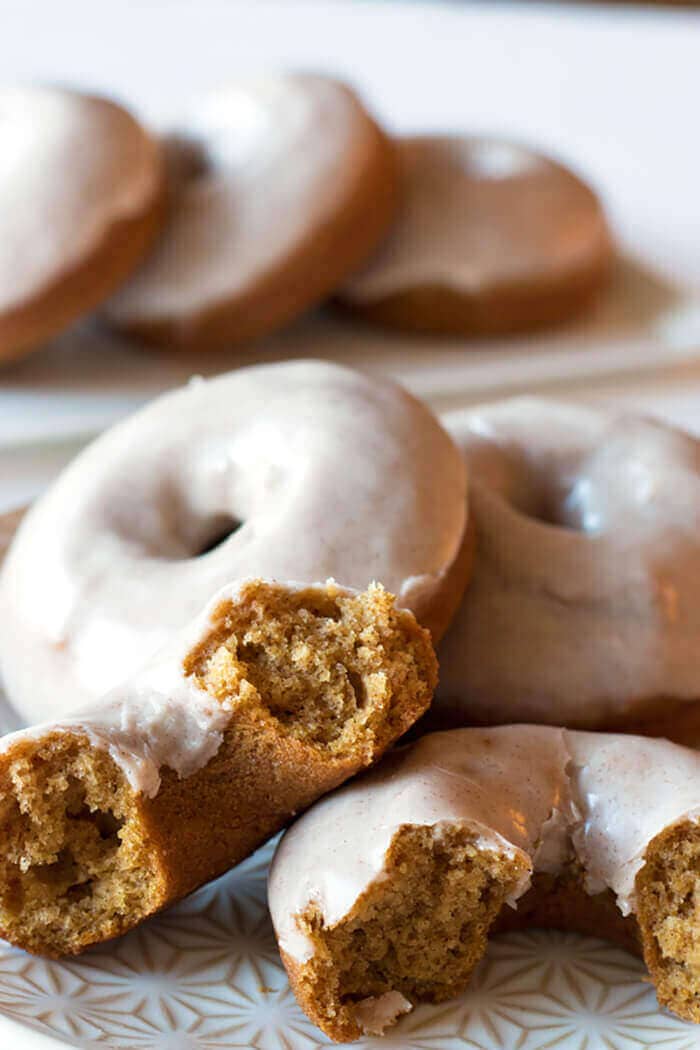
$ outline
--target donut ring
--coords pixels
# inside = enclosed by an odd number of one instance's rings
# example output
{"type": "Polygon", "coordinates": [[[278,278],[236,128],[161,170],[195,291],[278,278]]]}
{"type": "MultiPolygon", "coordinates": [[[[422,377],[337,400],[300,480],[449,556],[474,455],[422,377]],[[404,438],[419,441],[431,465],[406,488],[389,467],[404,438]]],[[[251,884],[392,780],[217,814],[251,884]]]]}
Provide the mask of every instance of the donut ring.
{"type": "Polygon", "coordinates": [[[270,870],[268,900],[282,956],[299,1003],[314,1023],[339,1043],[382,1032],[418,1002],[440,1002],[462,993],[486,948],[488,934],[503,928],[551,927],[606,937],[643,956],[660,1003],[684,1018],[700,1023],[700,977],[694,961],[697,948],[700,840],[700,754],[666,741],[528,725],[434,733],[390,756],[374,771],[317,803],[283,836],[270,870]]]}
{"type": "Polygon", "coordinates": [[[180,145],[172,153],[173,198],[169,223],[155,251],[137,275],[109,304],[105,313],[110,323],[153,344],[197,349],[230,346],[273,331],[323,299],[369,255],[387,229],[395,211],[396,181],[394,150],[352,91],[337,81],[319,76],[294,74],[235,84],[205,99],[178,137],[180,145]]]}
{"type": "Polygon", "coordinates": [[[590,189],[567,168],[522,146],[503,141],[455,136],[410,138],[398,142],[398,155],[404,193],[402,207],[391,232],[374,259],[342,288],[339,298],[343,304],[372,321],[403,329],[464,335],[505,333],[563,321],[585,306],[605,281],[612,255],[611,239],[601,204],[590,189]]]}
{"type": "Polygon", "coordinates": [[[382,583],[438,637],[459,602],[470,568],[469,543],[463,543],[466,517],[466,475],[461,455],[430,411],[395,385],[327,363],[307,361],[245,368],[209,381],[199,380],[156,401],[97,440],[73,462],[23,520],[0,575],[0,664],[10,699],[29,720],[53,717],[96,699],[142,663],[197,614],[219,587],[250,576],[311,583],[333,577],[342,585],[361,589],[374,580],[382,583]]]}
{"type": "Polygon", "coordinates": [[[159,147],[124,109],[105,99],[56,88],[23,87],[0,91],[0,130],[4,144],[0,188],[0,361],[22,356],[101,303],[132,270],[150,246],[164,219],[164,171],[159,147]]]}
{"type": "Polygon", "coordinates": [[[700,666],[695,653],[700,622],[700,442],[678,429],[638,416],[618,417],[608,411],[535,399],[516,399],[448,416],[445,423],[463,452],[471,475],[470,500],[477,536],[477,554],[472,584],[439,650],[441,673],[436,712],[452,724],[499,723],[521,720],[578,727],[642,729],[648,720],[665,716],[672,731],[699,720],[700,666]]]}

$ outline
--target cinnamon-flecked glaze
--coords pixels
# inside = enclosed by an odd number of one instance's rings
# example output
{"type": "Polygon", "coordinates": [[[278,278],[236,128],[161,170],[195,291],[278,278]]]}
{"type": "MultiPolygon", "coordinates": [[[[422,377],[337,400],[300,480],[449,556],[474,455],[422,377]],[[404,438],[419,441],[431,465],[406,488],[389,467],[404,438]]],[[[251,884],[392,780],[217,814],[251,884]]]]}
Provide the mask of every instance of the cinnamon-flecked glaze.
{"type": "Polygon", "coordinates": [[[219,587],[253,576],[310,583],[332,577],[341,585],[362,589],[374,579],[382,583],[437,636],[460,598],[470,568],[461,551],[466,519],[466,475],[462,456],[431,413],[396,385],[322,362],[305,361],[238,370],[213,380],[200,380],[162,397],[100,438],[74,461],[24,519],[0,575],[0,667],[11,700],[28,719],[55,718],[101,696],[147,660],[200,611],[219,587]]]}
{"type": "Polygon", "coordinates": [[[497,139],[447,136],[406,138],[397,143],[403,190],[401,209],[391,231],[372,260],[341,289],[340,299],[378,320],[401,327],[458,332],[500,331],[561,319],[583,304],[603,281],[612,252],[611,240],[602,208],[594,193],[572,172],[552,160],[521,145],[497,139]]]}
{"type": "Polygon", "coordinates": [[[362,263],[384,234],[396,207],[395,151],[349,87],[328,77],[296,73],[239,81],[207,95],[172,137],[170,146],[172,194],[168,225],[154,252],[130,283],[107,305],[107,318],[116,325],[163,346],[224,346],[272,331],[322,298],[362,263]]]}
{"type": "Polygon", "coordinates": [[[0,359],[19,356],[101,302],[136,265],[162,223],[164,175],[159,146],[129,114],[111,101],[55,87],[24,87],[0,90],[0,135],[3,141],[0,192],[0,359]]]}
{"type": "MultiPolygon", "coordinates": [[[[158,792],[163,766],[173,770],[179,778],[188,777],[206,765],[219,749],[232,712],[231,704],[222,703],[208,692],[194,675],[185,672],[186,657],[214,630],[217,611],[224,602],[235,602],[247,581],[242,580],[219,590],[192,621],[172,635],[167,644],[130,677],[84,708],[63,713],[63,717],[5,735],[0,741],[0,754],[10,751],[21,740],[41,740],[50,732],[63,732],[84,735],[92,746],[107,752],[124,774],[134,792],[153,798],[158,792]]],[[[292,591],[294,584],[285,584],[292,591]]]]}
{"type": "Polygon", "coordinates": [[[700,663],[696,657],[700,632],[700,443],[688,434],[649,418],[535,399],[516,399],[447,416],[446,425],[463,451],[470,475],[470,504],[478,537],[474,577],[439,651],[441,673],[435,715],[456,724],[504,723],[522,720],[587,728],[635,727],[677,705],[688,707],[700,698],[700,663]]]}
{"type": "MultiPolygon", "coordinates": [[[[445,828],[455,824],[472,830],[480,849],[520,855],[529,873],[558,873],[574,859],[581,865],[589,894],[611,889],[623,915],[635,913],[635,877],[643,866],[647,846],[660,832],[679,821],[700,817],[700,754],[663,740],[563,730],[555,727],[518,725],[484,729],[469,729],[430,734],[411,746],[399,750],[377,769],[316,804],[282,837],[269,877],[269,903],[280,947],[293,960],[303,962],[313,953],[313,945],[295,920],[313,903],[325,925],[330,927],[348,915],[366,887],[383,877],[384,858],[395,834],[405,826],[445,828]]],[[[528,890],[529,877],[514,891],[512,905],[528,890]]]]}

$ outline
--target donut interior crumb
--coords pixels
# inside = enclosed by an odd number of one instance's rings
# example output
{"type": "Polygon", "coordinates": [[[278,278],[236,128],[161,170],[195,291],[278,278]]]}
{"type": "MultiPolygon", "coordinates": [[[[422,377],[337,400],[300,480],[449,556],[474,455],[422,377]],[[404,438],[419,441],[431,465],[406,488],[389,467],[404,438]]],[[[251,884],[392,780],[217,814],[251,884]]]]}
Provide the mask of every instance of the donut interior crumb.
{"type": "Polygon", "coordinates": [[[55,733],[47,735],[39,744],[22,746],[5,764],[0,782],[0,826],[2,830],[2,849],[0,853],[0,926],[5,936],[28,950],[55,956],[80,950],[86,939],[102,939],[117,935],[135,918],[153,911],[160,893],[160,879],[145,844],[134,804],[134,795],[124,776],[106,752],[90,749],[83,737],[55,733]]]}
{"type": "Polygon", "coordinates": [[[660,1003],[687,1019],[700,1023],[700,828],[695,822],[685,821],[666,830],[654,839],[647,850],[645,865],[637,878],[638,914],[646,963],[652,976],[660,1003]]]}
{"type": "Polygon", "coordinates": [[[485,949],[488,929],[527,868],[522,857],[478,848],[471,831],[457,826],[444,828],[402,827],[394,837],[386,858],[386,877],[375,881],[363,894],[348,917],[328,929],[313,904],[298,922],[313,944],[314,956],[293,974],[295,990],[303,1004],[312,1008],[313,1019],[334,1039],[342,1041],[359,1038],[366,1029],[361,1019],[367,1002],[396,991],[411,1002],[440,1002],[462,992],[485,949]]]}
{"type": "Polygon", "coordinates": [[[379,585],[373,585],[365,592],[347,595],[333,585],[297,590],[257,581],[246,584],[237,600],[225,602],[215,615],[218,626],[203,646],[190,656],[187,671],[196,675],[203,687],[220,701],[251,704],[267,711],[284,733],[335,754],[372,749],[377,730],[393,732],[396,720],[405,716],[405,697],[422,698],[427,706],[426,681],[434,687],[436,674],[430,646],[411,644],[407,613],[396,610],[393,597],[379,585]]]}

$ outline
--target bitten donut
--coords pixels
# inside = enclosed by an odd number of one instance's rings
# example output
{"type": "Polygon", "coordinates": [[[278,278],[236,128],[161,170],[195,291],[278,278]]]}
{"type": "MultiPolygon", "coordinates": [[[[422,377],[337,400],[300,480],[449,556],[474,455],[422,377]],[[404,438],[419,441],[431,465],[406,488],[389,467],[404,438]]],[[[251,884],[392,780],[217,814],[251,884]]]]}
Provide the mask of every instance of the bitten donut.
{"type": "Polygon", "coordinates": [[[466,505],[466,470],[458,449],[428,409],[392,383],[321,362],[303,361],[247,368],[209,381],[199,380],[159,399],[98,439],[69,466],[23,520],[0,575],[0,665],[10,699],[27,719],[51,718],[96,699],[138,667],[196,614],[219,587],[251,576],[308,583],[333,577],[344,586],[364,588],[373,580],[383,583],[438,638],[458,604],[471,567],[466,505]]]}
{"type": "Polygon", "coordinates": [[[28,950],[51,956],[81,951],[89,945],[121,933],[244,858],[307,805],[373,761],[424,712],[431,698],[438,670],[429,635],[409,612],[395,609],[392,597],[377,584],[358,594],[330,584],[307,587],[256,580],[229,585],[212,600],[207,609],[148,665],[93,707],[64,720],[9,735],[0,744],[0,936],[28,950]]]}
{"type": "Polygon", "coordinates": [[[164,169],[159,146],[126,110],[108,100],[56,88],[26,87],[0,90],[0,134],[3,144],[3,162],[0,168],[0,361],[22,356],[101,303],[133,269],[150,246],[164,219],[164,169]]]}
{"type": "Polygon", "coordinates": [[[111,323],[145,340],[168,347],[213,348],[228,346],[271,332],[320,301],[367,258],[386,231],[394,213],[397,181],[394,149],[349,87],[326,77],[297,74],[271,77],[234,84],[207,97],[171,143],[172,203],[168,226],[153,254],[129,284],[109,304],[105,315],[111,323]]]}
{"type": "Polygon", "coordinates": [[[503,723],[519,720],[591,728],[654,728],[675,735],[700,721],[700,664],[696,655],[700,626],[700,443],[687,433],[648,418],[536,399],[516,399],[448,416],[445,422],[462,450],[471,473],[470,500],[478,539],[473,581],[440,649],[441,681],[436,712],[451,723],[503,723]]]}
{"type": "Polygon", "coordinates": [[[283,836],[269,876],[269,901],[280,949],[297,998],[308,1016],[333,1039],[343,1041],[380,1033],[420,1001],[439,1002],[461,993],[483,954],[491,929],[545,925],[607,937],[643,955],[660,1003],[686,1019],[700,1022],[700,753],[661,740],[521,725],[486,730],[468,729],[430,735],[390,756],[377,770],[319,802],[283,836]]]}
{"type": "Polygon", "coordinates": [[[585,306],[605,281],[612,255],[611,238],[601,204],[590,188],[565,167],[525,147],[505,141],[454,136],[408,138],[397,143],[403,190],[402,207],[389,235],[369,264],[346,283],[339,294],[340,301],[369,319],[398,328],[469,335],[509,332],[564,320],[585,306]]]}

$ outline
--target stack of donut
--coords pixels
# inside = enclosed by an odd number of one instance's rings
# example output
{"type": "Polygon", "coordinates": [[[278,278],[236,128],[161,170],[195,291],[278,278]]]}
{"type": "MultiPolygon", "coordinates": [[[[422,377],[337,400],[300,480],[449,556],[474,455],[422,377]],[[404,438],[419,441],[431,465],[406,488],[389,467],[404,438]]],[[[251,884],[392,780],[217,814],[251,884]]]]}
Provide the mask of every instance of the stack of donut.
{"type": "Polygon", "coordinates": [[[564,320],[586,305],[605,282],[612,252],[610,235],[599,199],[578,177],[555,161],[514,143],[461,136],[393,139],[381,129],[352,89],[329,77],[297,73],[238,81],[205,97],[170,132],[157,139],[117,103],[73,91],[30,87],[0,91],[0,119],[8,160],[0,172],[0,362],[23,356],[90,311],[138,343],[197,351],[231,347],[272,332],[329,297],[346,310],[393,327],[465,335],[509,331],[564,320]]]}
{"type": "Polygon", "coordinates": [[[301,1006],[326,1033],[341,1041],[383,1031],[416,1004],[459,994],[484,951],[489,931],[535,923],[605,934],[643,955],[661,1002],[685,1018],[700,1020],[700,756],[660,735],[688,739],[700,715],[700,444],[691,436],[652,420],[531,399],[508,401],[439,420],[399,387],[334,365],[304,361],[244,369],[167,394],[101,437],[70,465],[18,526],[0,575],[0,666],[9,697],[31,727],[9,735],[0,744],[0,932],[24,949],[51,956],[73,953],[126,930],[234,864],[308,808],[281,841],[270,873],[270,905],[284,961],[301,1006]],[[417,740],[380,759],[411,728],[417,740]],[[379,761],[378,769],[334,792],[345,781],[379,761]]]}
{"type": "MultiPolygon", "coordinates": [[[[0,670],[10,701],[29,725],[0,742],[0,934],[28,951],[59,957],[120,934],[237,863],[303,813],[282,838],[271,871],[268,897],[282,956],[303,1010],[334,1040],[381,1033],[419,1002],[444,1000],[465,988],[493,930],[536,924],[602,933],[642,954],[662,1005],[700,1022],[700,755],[686,747],[700,722],[700,442],[654,420],[532,399],[509,401],[437,419],[425,406],[389,382],[312,360],[243,369],[169,393],[100,437],[69,466],[24,518],[6,517],[0,530],[0,670]]],[[[106,319],[145,340],[172,346],[221,346],[267,332],[331,293],[344,308],[402,328],[473,334],[560,320],[589,300],[604,278],[611,252],[605,218],[592,192],[567,170],[514,144],[459,138],[388,140],[349,89],[327,78],[293,75],[233,87],[210,98],[180,134],[159,145],[118,106],[68,93],[27,90],[0,96],[0,114],[17,136],[17,165],[2,169],[0,188],[14,203],[0,218],[0,357],[21,354],[100,302],[106,319]]]]}

